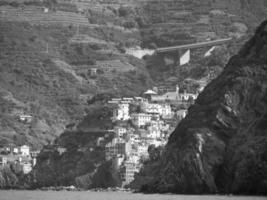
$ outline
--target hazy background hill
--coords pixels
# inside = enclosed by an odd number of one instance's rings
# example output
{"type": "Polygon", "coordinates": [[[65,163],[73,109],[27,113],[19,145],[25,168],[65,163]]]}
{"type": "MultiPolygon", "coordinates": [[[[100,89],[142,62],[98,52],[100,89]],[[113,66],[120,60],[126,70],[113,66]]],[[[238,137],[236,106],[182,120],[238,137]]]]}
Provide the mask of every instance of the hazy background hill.
{"type": "Polygon", "coordinates": [[[12,143],[19,144],[27,143],[38,148],[52,141],[68,127],[78,124],[88,112],[92,112],[93,105],[88,105],[87,100],[98,94],[119,95],[137,95],[154,84],[171,84],[181,83],[187,78],[193,80],[203,79],[207,82],[218,75],[230,56],[236,52],[241,41],[245,40],[266,14],[266,4],[265,0],[249,1],[232,1],[228,0],[220,1],[199,1],[195,0],[181,1],[82,1],[46,0],[42,1],[28,0],[21,1],[15,0],[8,1],[0,0],[0,7],[0,111],[0,139],[1,145],[12,143]],[[177,55],[162,55],[147,57],[144,61],[124,54],[126,48],[137,46],[151,48],[202,41],[230,36],[235,38],[234,42],[228,46],[224,46],[215,51],[213,58],[202,59],[202,55],[208,49],[203,49],[193,53],[192,64],[177,68],[175,61],[177,55]],[[116,60],[115,65],[129,66],[133,69],[126,73],[124,69],[115,70],[108,74],[100,72],[97,76],[91,76],[88,70],[103,60],[110,62],[116,60]],[[29,125],[18,121],[19,114],[28,114],[33,116],[33,120],[29,125]]]}

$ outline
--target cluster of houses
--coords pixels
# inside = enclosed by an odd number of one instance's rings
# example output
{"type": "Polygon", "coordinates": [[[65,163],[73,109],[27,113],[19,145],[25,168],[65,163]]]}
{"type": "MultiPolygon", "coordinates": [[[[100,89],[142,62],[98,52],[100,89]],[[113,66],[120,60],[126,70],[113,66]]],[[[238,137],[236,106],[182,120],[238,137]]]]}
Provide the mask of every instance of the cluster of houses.
{"type": "Polygon", "coordinates": [[[7,166],[5,165],[17,164],[21,167],[21,171],[25,174],[28,174],[36,164],[37,157],[39,153],[39,151],[31,151],[30,147],[27,145],[24,145],[20,146],[4,147],[0,148],[0,168],[7,166]]]}
{"type": "Polygon", "coordinates": [[[149,156],[148,151],[148,146],[153,145],[156,147],[165,145],[169,136],[176,126],[178,121],[185,117],[187,113],[187,109],[174,109],[178,107],[172,106],[175,104],[189,101],[190,99],[195,100],[198,94],[192,94],[184,92],[182,93],[179,92],[179,87],[177,86],[175,91],[168,91],[160,95],[156,89],[146,91],[142,97],[122,98],[113,98],[107,103],[114,105],[112,120],[115,125],[111,131],[115,133],[115,137],[109,143],[105,144],[105,157],[106,161],[112,161],[114,168],[119,172],[122,182],[122,186],[127,185],[134,180],[134,174],[139,171],[144,160],[148,159],[149,156]]]}

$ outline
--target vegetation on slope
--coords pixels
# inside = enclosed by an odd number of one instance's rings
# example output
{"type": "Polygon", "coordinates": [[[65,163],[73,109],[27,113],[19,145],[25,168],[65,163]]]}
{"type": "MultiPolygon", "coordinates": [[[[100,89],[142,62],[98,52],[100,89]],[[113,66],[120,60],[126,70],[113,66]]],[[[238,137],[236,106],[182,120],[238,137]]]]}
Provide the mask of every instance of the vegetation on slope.
{"type": "Polygon", "coordinates": [[[117,175],[111,170],[110,163],[106,163],[104,149],[103,145],[97,145],[98,138],[102,137],[105,143],[109,142],[112,138],[113,134],[106,131],[111,127],[104,127],[111,123],[111,115],[110,108],[106,107],[98,107],[98,109],[88,114],[84,121],[78,126],[76,130],[71,131],[67,131],[54,141],[56,142],[52,145],[45,146],[38,158],[37,164],[32,173],[33,179],[32,177],[31,187],[60,186],[65,186],[74,185],[80,188],[105,187],[117,186],[116,180],[120,180],[115,178],[117,175]]]}
{"type": "MultiPolygon", "coordinates": [[[[18,145],[21,143],[13,138],[19,135],[25,142],[37,147],[51,141],[63,131],[65,125],[78,121],[82,118],[86,110],[90,109],[80,98],[81,95],[93,96],[98,93],[114,92],[120,95],[134,95],[145,89],[147,84],[150,84],[149,77],[144,68],[144,64],[136,59],[120,55],[99,53],[89,44],[73,44],[68,41],[76,34],[76,30],[71,26],[67,27],[50,25],[49,28],[42,26],[32,26],[27,23],[11,22],[1,22],[1,26],[0,39],[1,43],[0,58],[1,56],[0,65],[1,77],[0,81],[1,89],[1,128],[2,126],[1,139],[2,145],[8,144],[13,142],[18,145]],[[134,72],[124,73],[116,72],[110,77],[101,76],[92,78],[86,74],[77,74],[75,71],[76,66],[89,66],[93,64],[98,60],[112,60],[115,59],[121,59],[125,62],[131,63],[135,68],[134,72]],[[18,123],[18,113],[31,114],[35,120],[30,124],[18,123]]],[[[81,29],[80,32],[93,35],[99,33],[99,30],[81,29]]]]}

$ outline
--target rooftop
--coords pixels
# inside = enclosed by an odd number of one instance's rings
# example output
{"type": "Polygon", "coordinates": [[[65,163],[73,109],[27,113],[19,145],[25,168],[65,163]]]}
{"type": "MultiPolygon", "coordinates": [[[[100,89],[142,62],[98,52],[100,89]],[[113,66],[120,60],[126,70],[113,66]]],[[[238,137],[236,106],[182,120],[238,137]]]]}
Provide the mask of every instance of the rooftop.
{"type": "Polygon", "coordinates": [[[155,91],[151,90],[147,90],[147,91],[143,93],[146,95],[156,95],[157,93],[155,91]]]}

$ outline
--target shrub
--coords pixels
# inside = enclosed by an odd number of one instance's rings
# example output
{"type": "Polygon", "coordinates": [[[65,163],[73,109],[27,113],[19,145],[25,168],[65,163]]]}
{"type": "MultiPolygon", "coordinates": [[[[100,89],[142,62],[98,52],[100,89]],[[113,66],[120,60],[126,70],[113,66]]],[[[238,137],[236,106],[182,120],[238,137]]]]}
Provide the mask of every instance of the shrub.
{"type": "Polygon", "coordinates": [[[123,27],[126,28],[131,29],[136,27],[136,23],[133,21],[127,21],[123,23],[123,27]]]}
{"type": "Polygon", "coordinates": [[[133,13],[133,11],[130,7],[122,6],[118,9],[119,15],[120,17],[124,17],[128,16],[133,13]]]}
{"type": "Polygon", "coordinates": [[[141,17],[137,17],[135,20],[140,28],[146,28],[144,27],[148,26],[148,24],[145,19],[141,17]]]}

